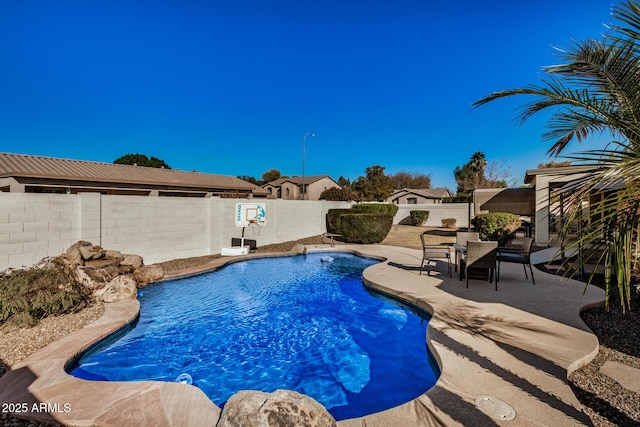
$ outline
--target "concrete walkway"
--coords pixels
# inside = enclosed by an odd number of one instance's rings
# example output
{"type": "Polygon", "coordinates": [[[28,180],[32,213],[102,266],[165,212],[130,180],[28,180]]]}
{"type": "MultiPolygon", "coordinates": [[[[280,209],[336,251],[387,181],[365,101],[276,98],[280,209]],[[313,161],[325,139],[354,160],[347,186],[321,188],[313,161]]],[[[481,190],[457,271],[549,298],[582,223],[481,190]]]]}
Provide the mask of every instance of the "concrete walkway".
{"type": "MultiPolygon", "coordinates": [[[[439,426],[488,426],[492,425],[545,426],[591,425],[566,382],[568,373],[588,363],[598,351],[598,341],[580,319],[579,313],[584,307],[603,304],[604,294],[599,288],[589,287],[583,296],[584,284],[536,271],[536,285],[526,280],[521,265],[502,264],[498,291],[487,281],[471,279],[469,288],[454,275],[451,280],[446,273],[446,264],[438,261],[431,275],[419,275],[421,251],[405,248],[377,245],[345,245],[333,248],[320,245],[307,247],[308,251],[350,251],[387,260],[365,269],[364,280],[367,285],[427,310],[433,314],[427,332],[429,345],[443,371],[435,386],[417,399],[395,408],[361,418],[338,422],[340,427],[439,426]]],[[[70,359],[93,343],[135,318],[139,308],[137,301],[108,305],[105,315],[96,322],[54,343],[17,365],[0,379],[0,402],[25,403],[28,410],[15,415],[71,425],[148,426],[215,426],[220,410],[198,388],[182,384],[154,382],[112,383],[84,381],[64,373],[64,367],[70,359]]],[[[206,268],[214,268],[236,259],[224,257],[209,264],[206,268]]]]}

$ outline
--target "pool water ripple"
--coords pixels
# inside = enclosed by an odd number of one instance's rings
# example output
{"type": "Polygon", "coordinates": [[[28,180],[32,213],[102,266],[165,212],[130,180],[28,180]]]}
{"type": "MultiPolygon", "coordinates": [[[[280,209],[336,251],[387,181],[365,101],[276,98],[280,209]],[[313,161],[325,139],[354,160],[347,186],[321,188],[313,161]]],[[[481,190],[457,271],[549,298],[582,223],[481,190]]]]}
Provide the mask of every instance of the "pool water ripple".
{"type": "Polygon", "coordinates": [[[153,285],[140,291],[141,312],[137,324],[123,336],[106,341],[81,357],[71,368],[72,375],[90,380],[131,381],[150,380],[173,381],[184,372],[220,407],[239,390],[255,389],[269,392],[278,389],[292,389],[311,396],[326,406],[336,419],[353,418],[393,407],[419,396],[434,385],[439,373],[426,345],[426,314],[367,290],[362,285],[362,270],[378,261],[349,254],[332,253],[333,262],[321,262],[322,254],[317,253],[298,256],[249,260],[231,264],[212,273],[153,285]]]}

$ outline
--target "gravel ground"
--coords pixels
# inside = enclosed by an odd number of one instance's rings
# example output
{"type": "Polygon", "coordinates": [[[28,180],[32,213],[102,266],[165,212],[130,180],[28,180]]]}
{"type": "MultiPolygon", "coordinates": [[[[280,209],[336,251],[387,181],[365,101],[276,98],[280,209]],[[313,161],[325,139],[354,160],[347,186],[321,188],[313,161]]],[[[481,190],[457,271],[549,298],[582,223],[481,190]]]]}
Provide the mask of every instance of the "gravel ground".
{"type": "MultiPolygon", "coordinates": [[[[617,361],[640,369],[640,292],[636,287],[630,311],[624,314],[614,300],[609,313],[602,308],[595,308],[587,310],[582,314],[582,318],[598,337],[601,343],[599,353],[591,363],[571,374],[567,380],[595,426],[640,426],[640,400],[638,394],[622,387],[615,381],[599,372],[599,368],[607,361],[617,361]]],[[[19,362],[44,346],[78,329],[100,317],[105,308],[101,305],[94,305],[77,313],[46,319],[34,328],[10,330],[6,328],[0,328],[0,377],[12,365],[19,362]]],[[[432,230],[430,243],[437,244],[455,241],[455,230],[431,229],[425,227],[395,226],[383,244],[420,248],[419,234],[427,230],[432,230]]],[[[257,253],[288,252],[297,244],[311,245],[327,243],[319,235],[297,241],[259,247],[257,253]]],[[[166,271],[173,271],[204,264],[221,255],[214,255],[169,261],[161,264],[166,271]]],[[[0,414],[0,425],[15,427],[40,427],[50,425],[41,423],[17,419],[5,414],[0,414]]]]}
{"type": "MultiPolygon", "coordinates": [[[[104,313],[104,305],[99,302],[78,312],[43,319],[39,324],[31,328],[10,328],[5,325],[0,328],[0,377],[12,366],[18,363],[45,346],[73,332],[98,319],[104,313]]],[[[14,427],[39,427],[59,424],[49,424],[15,418],[6,413],[0,413],[0,425],[14,427]]]]}
{"type": "Polygon", "coordinates": [[[587,325],[596,335],[600,342],[599,352],[595,359],[586,366],[570,374],[568,379],[574,393],[585,407],[585,411],[590,417],[595,426],[612,426],[628,427],[640,425],[640,401],[638,394],[625,388],[609,377],[599,372],[600,367],[607,361],[616,361],[635,368],[640,369],[640,314],[640,291],[634,286],[630,311],[623,313],[618,301],[612,300],[609,313],[603,307],[585,310],[581,316],[587,325]]]}

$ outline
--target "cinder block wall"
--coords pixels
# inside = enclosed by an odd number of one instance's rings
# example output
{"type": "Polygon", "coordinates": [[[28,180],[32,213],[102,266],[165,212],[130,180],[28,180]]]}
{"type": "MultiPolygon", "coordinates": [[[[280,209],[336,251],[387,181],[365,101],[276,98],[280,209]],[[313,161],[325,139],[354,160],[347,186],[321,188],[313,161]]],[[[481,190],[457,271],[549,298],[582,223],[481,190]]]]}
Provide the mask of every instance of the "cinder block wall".
{"type": "MultiPolygon", "coordinates": [[[[398,205],[399,209],[394,218],[394,224],[411,224],[410,219],[410,210],[420,210],[429,211],[429,217],[426,226],[441,227],[442,225],[441,219],[452,218],[456,218],[456,227],[467,227],[469,216],[469,204],[463,203],[446,203],[444,204],[430,204],[398,205]]],[[[474,216],[472,212],[472,218],[474,216]]]]}
{"type": "Polygon", "coordinates": [[[124,253],[133,253],[142,255],[147,264],[177,258],[183,258],[209,254],[209,229],[208,206],[214,199],[132,196],[102,196],[102,237],[100,243],[95,243],[105,248],[118,250],[124,253]]]}
{"type": "Polygon", "coordinates": [[[349,203],[341,202],[257,199],[183,198],[132,196],[109,196],[90,193],[71,195],[58,195],[14,193],[0,193],[0,270],[30,266],[45,257],[59,255],[78,240],[85,240],[102,247],[142,255],[147,264],[180,258],[221,253],[221,248],[231,246],[231,238],[241,238],[242,229],[235,227],[235,203],[266,203],[267,223],[257,236],[247,227],[244,237],[257,240],[258,246],[287,241],[320,234],[326,231],[325,217],[328,209],[349,207],[349,203]]]}
{"type": "Polygon", "coordinates": [[[79,195],[61,195],[10,193],[0,193],[0,270],[12,267],[16,268],[33,265],[45,257],[60,254],[73,243],[81,238],[81,200],[79,195]]]}

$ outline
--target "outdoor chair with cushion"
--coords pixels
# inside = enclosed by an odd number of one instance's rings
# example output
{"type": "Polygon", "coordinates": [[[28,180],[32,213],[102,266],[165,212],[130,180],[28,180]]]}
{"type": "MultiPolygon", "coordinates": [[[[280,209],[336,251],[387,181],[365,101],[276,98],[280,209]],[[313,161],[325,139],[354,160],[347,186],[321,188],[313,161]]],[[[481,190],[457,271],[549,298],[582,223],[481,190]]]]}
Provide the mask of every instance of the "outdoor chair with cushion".
{"type": "MultiPolygon", "coordinates": [[[[466,255],[462,261],[460,269],[460,280],[462,280],[463,272],[466,279],[466,286],[469,287],[469,269],[486,269],[489,282],[493,282],[493,275],[496,270],[496,263],[497,247],[498,243],[495,241],[468,241],[467,246],[466,255]]],[[[496,273],[495,289],[497,289],[499,277],[496,273]]]]}
{"type": "Polygon", "coordinates": [[[456,232],[456,244],[454,245],[455,249],[455,264],[456,272],[462,256],[464,256],[464,251],[460,248],[466,247],[468,241],[480,241],[479,232],[456,232]]]}
{"type": "Polygon", "coordinates": [[[500,272],[500,264],[504,262],[511,263],[518,263],[523,265],[525,276],[528,280],[527,269],[526,267],[528,264],[532,279],[533,284],[535,285],[535,281],[531,264],[530,256],[533,243],[533,238],[527,236],[523,241],[522,247],[515,250],[508,247],[504,247],[498,248],[497,257],[497,278],[499,278],[500,272]]]}
{"type": "Polygon", "coordinates": [[[448,270],[450,277],[452,277],[451,266],[451,254],[449,246],[437,245],[431,245],[427,244],[425,235],[429,233],[428,231],[420,235],[422,243],[423,255],[420,270],[420,275],[422,274],[423,268],[426,261],[428,269],[427,271],[429,276],[431,271],[429,267],[428,261],[434,259],[442,259],[446,258],[448,265],[448,270]]]}

